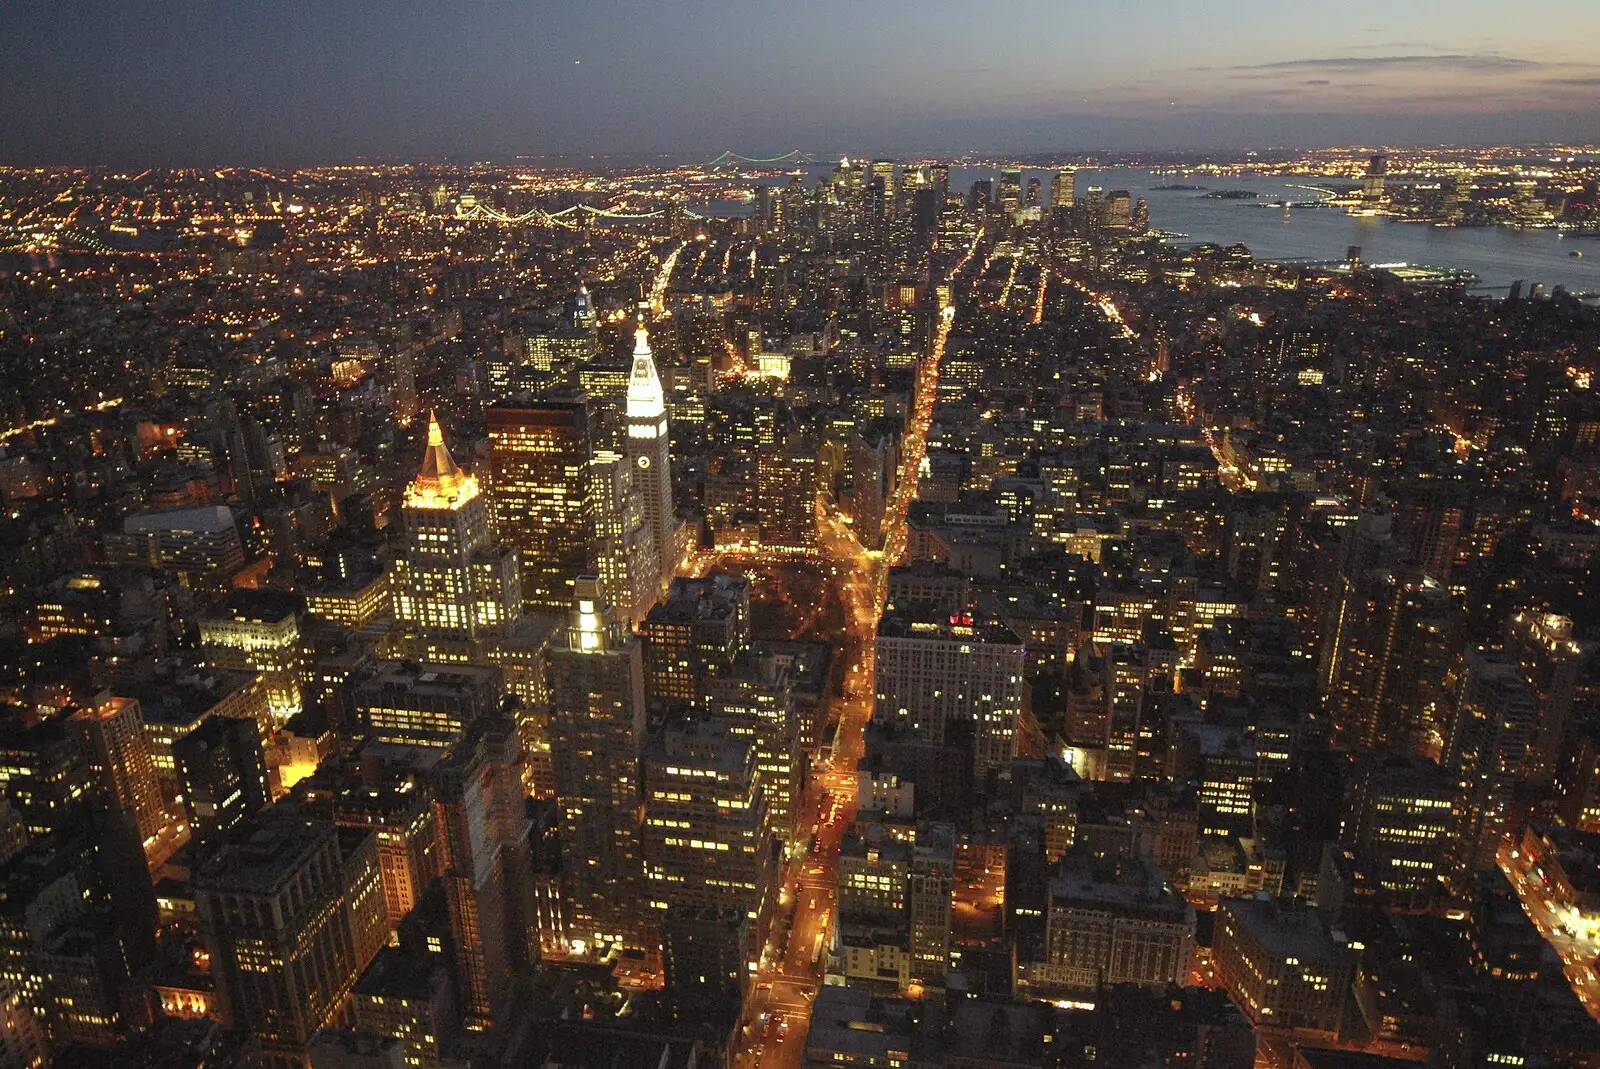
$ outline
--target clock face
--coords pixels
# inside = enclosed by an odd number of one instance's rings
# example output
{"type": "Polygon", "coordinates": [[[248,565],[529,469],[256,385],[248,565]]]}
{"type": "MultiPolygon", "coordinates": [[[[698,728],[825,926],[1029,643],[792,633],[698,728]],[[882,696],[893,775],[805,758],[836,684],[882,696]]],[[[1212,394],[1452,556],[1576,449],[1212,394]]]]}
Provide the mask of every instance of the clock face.
{"type": "Polygon", "coordinates": [[[642,469],[647,469],[650,465],[650,457],[641,455],[637,459],[638,466],[642,469]]]}

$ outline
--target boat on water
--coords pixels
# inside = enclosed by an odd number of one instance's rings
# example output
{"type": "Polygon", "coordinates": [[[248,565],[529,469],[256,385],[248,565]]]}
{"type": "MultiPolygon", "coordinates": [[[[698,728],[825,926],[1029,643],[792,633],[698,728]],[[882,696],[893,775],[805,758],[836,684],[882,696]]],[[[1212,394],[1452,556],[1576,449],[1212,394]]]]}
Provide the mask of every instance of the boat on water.
{"type": "Polygon", "coordinates": [[[1568,256],[1574,258],[1583,258],[1584,254],[1583,250],[1570,250],[1568,256]]]}

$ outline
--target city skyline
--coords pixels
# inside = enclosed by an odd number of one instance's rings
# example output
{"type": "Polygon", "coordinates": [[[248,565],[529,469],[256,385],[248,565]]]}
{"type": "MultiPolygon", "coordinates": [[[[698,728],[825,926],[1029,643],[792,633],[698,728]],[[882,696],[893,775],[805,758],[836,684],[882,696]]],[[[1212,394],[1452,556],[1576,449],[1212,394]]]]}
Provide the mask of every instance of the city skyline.
{"type": "Polygon", "coordinates": [[[44,5],[17,14],[0,49],[0,159],[12,164],[293,165],[363,158],[506,158],[522,154],[710,155],[727,144],[757,154],[792,149],[936,154],[1281,146],[1600,139],[1600,10],[1576,0],[1548,4],[1540,19],[1508,20],[1499,5],[1427,1],[1371,19],[1337,9],[1266,13],[1234,0],[1201,8],[1162,1],[1125,13],[1072,4],[1022,3],[1001,20],[944,0],[928,5],[753,5],[730,11],[700,0],[557,11],[551,4],[472,3],[434,12],[417,5],[312,5],[286,0],[192,11],[178,34],[163,4],[140,0],[73,11],[44,5]]]}

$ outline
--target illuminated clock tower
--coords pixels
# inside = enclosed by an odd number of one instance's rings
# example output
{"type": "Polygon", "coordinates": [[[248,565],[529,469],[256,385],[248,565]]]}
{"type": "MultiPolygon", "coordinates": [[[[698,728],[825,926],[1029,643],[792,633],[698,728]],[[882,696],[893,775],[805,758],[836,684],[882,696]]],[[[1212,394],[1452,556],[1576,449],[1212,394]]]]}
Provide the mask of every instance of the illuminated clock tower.
{"type": "Polygon", "coordinates": [[[671,579],[676,563],[676,518],[672,495],[667,416],[663,390],[641,315],[626,401],[626,453],[646,522],[654,537],[663,585],[671,579]]]}

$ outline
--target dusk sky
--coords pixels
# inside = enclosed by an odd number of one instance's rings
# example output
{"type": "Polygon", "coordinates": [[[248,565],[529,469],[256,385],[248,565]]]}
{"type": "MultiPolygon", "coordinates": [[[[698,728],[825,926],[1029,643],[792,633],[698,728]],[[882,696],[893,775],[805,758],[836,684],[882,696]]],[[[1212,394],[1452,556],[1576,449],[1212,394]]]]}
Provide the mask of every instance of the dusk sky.
{"type": "Polygon", "coordinates": [[[1017,152],[1553,139],[1600,142],[1600,1],[1550,0],[1528,9],[1503,0],[1401,0],[1387,4],[1173,0],[1128,4],[1066,0],[789,0],[604,0],[562,4],[524,0],[18,0],[0,18],[0,163],[304,163],[366,156],[503,158],[524,153],[593,152],[708,157],[727,146],[753,155],[785,151],[926,153],[1017,152]]]}

